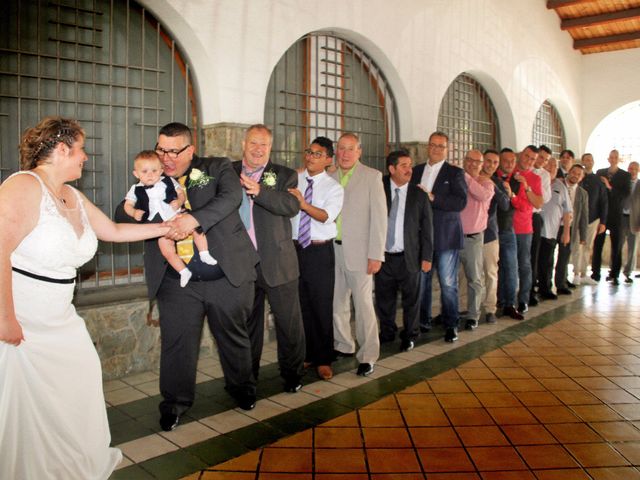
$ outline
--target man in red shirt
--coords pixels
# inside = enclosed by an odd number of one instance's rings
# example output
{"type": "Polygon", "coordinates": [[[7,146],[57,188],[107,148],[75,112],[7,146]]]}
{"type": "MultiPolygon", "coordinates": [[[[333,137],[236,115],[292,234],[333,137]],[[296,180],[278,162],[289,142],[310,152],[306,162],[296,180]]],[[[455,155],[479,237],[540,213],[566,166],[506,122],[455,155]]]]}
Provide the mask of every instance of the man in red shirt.
{"type": "Polygon", "coordinates": [[[532,216],[534,208],[540,208],[543,204],[541,178],[530,170],[538,154],[538,147],[530,145],[520,152],[516,166],[512,174],[513,178],[518,182],[517,189],[513,189],[511,202],[515,210],[513,218],[513,226],[516,237],[518,261],[519,288],[518,295],[518,311],[522,314],[528,311],[528,304],[532,282],[531,253],[531,245],[533,230],[532,216]]]}

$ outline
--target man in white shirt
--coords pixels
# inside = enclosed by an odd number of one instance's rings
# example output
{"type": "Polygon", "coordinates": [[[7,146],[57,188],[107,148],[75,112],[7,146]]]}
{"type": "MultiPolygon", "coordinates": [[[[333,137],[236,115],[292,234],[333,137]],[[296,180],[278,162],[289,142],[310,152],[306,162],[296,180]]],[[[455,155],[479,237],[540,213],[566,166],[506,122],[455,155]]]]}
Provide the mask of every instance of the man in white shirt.
{"type": "Polygon", "coordinates": [[[380,322],[380,342],[390,342],[394,340],[397,331],[396,318],[398,290],[402,293],[403,323],[404,328],[401,334],[401,351],[409,351],[413,349],[415,340],[419,334],[420,272],[430,272],[433,252],[433,234],[431,206],[426,193],[416,185],[409,183],[412,175],[412,160],[407,150],[398,150],[387,155],[386,164],[389,174],[383,178],[383,182],[388,212],[388,223],[385,246],[385,260],[380,271],[374,276],[376,309],[380,322]]]}
{"type": "Polygon", "coordinates": [[[293,239],[296,247],[300,271],[299,284],[299,294],[306,341],[305,366],[315,366],[319,377],[324,380],[329,380],[333,375],[331,364],[333,360],[333,303],[335,276],[335,257],[333,241],[336,236],[336,226],[335,221],[342,208],[344,191],[340,184],[328,175],[325,170],[332,162],[334,152],[332,141],[325,137],[317,137],[304,152],[305,171],[298,173],[298,187],[288,191],[300,201],[300,213],[291,219],[293,239]]]}
{"type": "MultiPolygon", "coordinates": [[[[530,294],[529,305],[534,306],[538,304],[538,300],[535,293],[537,276],[538,260],[540,245],[540,238],[543,225],[543,220],[541,214],[541,208],[534,208],[532,217],[533,231],[531,250],[532,282],[532,286],[530,294]]],[[[543,204],[548,202],[551,197],[551,177],[545,167],[552,153],[551,149],[545,145],[540,145],[538,154],[531,170],[541,178],[543,204]]]]}

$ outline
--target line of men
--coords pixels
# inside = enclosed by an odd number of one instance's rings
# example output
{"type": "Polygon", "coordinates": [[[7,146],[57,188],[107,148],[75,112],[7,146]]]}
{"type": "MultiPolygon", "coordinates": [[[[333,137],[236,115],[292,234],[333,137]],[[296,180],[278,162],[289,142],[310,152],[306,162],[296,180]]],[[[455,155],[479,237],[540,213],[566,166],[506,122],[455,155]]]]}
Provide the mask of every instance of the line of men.
{"type": "MultiPolygon", "coordinates": [[[[459,336],[458,269],[461,262],[467,279],[467,308],[463,320],[464,328],[476,329],[483,309],[486,322],[496,322],[496,304],[502,314],[523,319],[535,281],[546,288],[546,263],[534,279],[531,264],[534,209],[538,209],[548,230],[541,231],[542,240],[557,238],[558,211],[565,223],[560,243],[566,246],[573,235],[563,233],[570,227],[568,213],[575,198],[566,193],[582,179],[582,168],[568,166],[566,184],[556,180],[546,204],[543,200],[543,181],[531,168],[539,157],[537,147],[529,146],[517,155],[511,149],[466,152],[462,169],[447,163],[448,136],[436,131],[429,137],[427,162],[414,168],[409,152],[400,149],[386,156],[386,175],[361,163],[362,148],[357,134],[344,132],[336,142],[318,136],[304,152],[304,169],[299,172],[271,161],[272,133],[264,124],[250,126],[244,135],[242,160],[196,156],[189,127],[175,122],[161,128],[155,150],[163,163],[165,175],[182,180],[192,209],[171,220],[167,237],[185,242],[195,230],[204,232],[217,265],[202,263],[196,250],[188,266],[193,275],[186,287],[179,287],[179,275],[163,258],[155,241],[145,244],[145,272],[150,298],[157,300],[161,328],[160,427],[166,431],[174,429],[195,400],[195,377],[203,322],[206,317],[217,344],[227,390],[241,409],[254,409],[263,344],[265,298],[269,301],[275,324],[278,362],[285,392],[298,392],[306,368],[314,367],[319,377],[326,380],[333,376],[331,365],[337,356],[355,356],[358,362],[357,375],[370,375],[379,356],[381,342],[395,341],[397,296],[401,292],[403,317],[400,350],[413,350],[417,336],[432,327],[432,266],[440,283],[444,341],[455,342],[459,336]],[[355,311],[355,339],[351,328],[352,304],[355,311]],[[187,182],[194,174],[207,182],[187,182]]],[[[626,178],[615,170],[600,183],[615,193],[626,178]]],[[[548,248],[541,243],[538,263],[548,262],[548,248]]],[[[556,176],[552,160],[545,166],[551,179],[556,176]]],[[[612,202],[609,198],[608,226],[611,230],[612,202]]],[[[625,231],[620,218],[618,236],[625,231]]],[[[612,280],[617,275],[612,261],[612,280]]]]}

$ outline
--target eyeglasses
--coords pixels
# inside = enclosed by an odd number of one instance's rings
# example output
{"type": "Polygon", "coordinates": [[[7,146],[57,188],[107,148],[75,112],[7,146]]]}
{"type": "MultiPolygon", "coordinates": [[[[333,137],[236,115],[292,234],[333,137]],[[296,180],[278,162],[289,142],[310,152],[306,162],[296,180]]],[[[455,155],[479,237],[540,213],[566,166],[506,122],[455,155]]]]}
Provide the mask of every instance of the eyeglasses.
{"type": "Polygon", "coordinates": [[[171,159],[175,159],[188,148],[192,145],[189,145],[189,144],[178,150],[173,149],[171,150],[166,150],[162,148],[158,147],[157,143],[155,147],[155,152],[157,153],[159,157],[166,155],[171,159]]]}
{"type": "Polygon", "coordinates": [[[305,155],[308,155],[313,157],[317,159],[319,159],[326,155],[326,153],[321,151],[314,151],[310,149],[305,149],[304,152],[305,155]]]}
{"type": "Polygon", "coordinates": [[[427,145],[431,148],[438,149],[446,149],[447,147],[447,145],[445,144],[440,144],[430,143],[427,145]]]}

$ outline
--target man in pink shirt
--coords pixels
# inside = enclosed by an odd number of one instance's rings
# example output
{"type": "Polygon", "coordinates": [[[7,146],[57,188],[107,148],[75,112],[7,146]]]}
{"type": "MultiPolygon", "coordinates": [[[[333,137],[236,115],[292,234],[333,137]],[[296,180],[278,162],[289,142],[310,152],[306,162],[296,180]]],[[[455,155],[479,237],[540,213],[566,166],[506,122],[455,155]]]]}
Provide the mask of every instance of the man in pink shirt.
{"type": "Polygon", "coordinates": [[[483,280],[483,247],[484,231],[487,227],[488,213],[491,200],[494,194],[494,185],[490,178],[480,175],[483,162],[483,154],[478,150],[470,150],[464,158],[463,166],[465,180],[468,188],[467,193],[467,204],[460,214],[464,237],[464,246],[460,257],[467,281],[467,312],[465,328],[471,330],[475,329],[478,325],[482,300],[483,280]]]}
{"type": "Polygon", "coordinates": [[[541,178],[530,170],[536,159],[539,150],[536,146],[530,145],[520,152],[517,163],[512,175],[518,183],[518,188],[513,190],[511,202],[515,209],[513,220],[513,225],[517,244],[519,284],[518,297],[518,312],[522,314],[528,311],[528,304],[532,282],[531,251],[531,244],[533,232],[532,214],[534,208],[539,208],[543,205],[541,178]]]}

